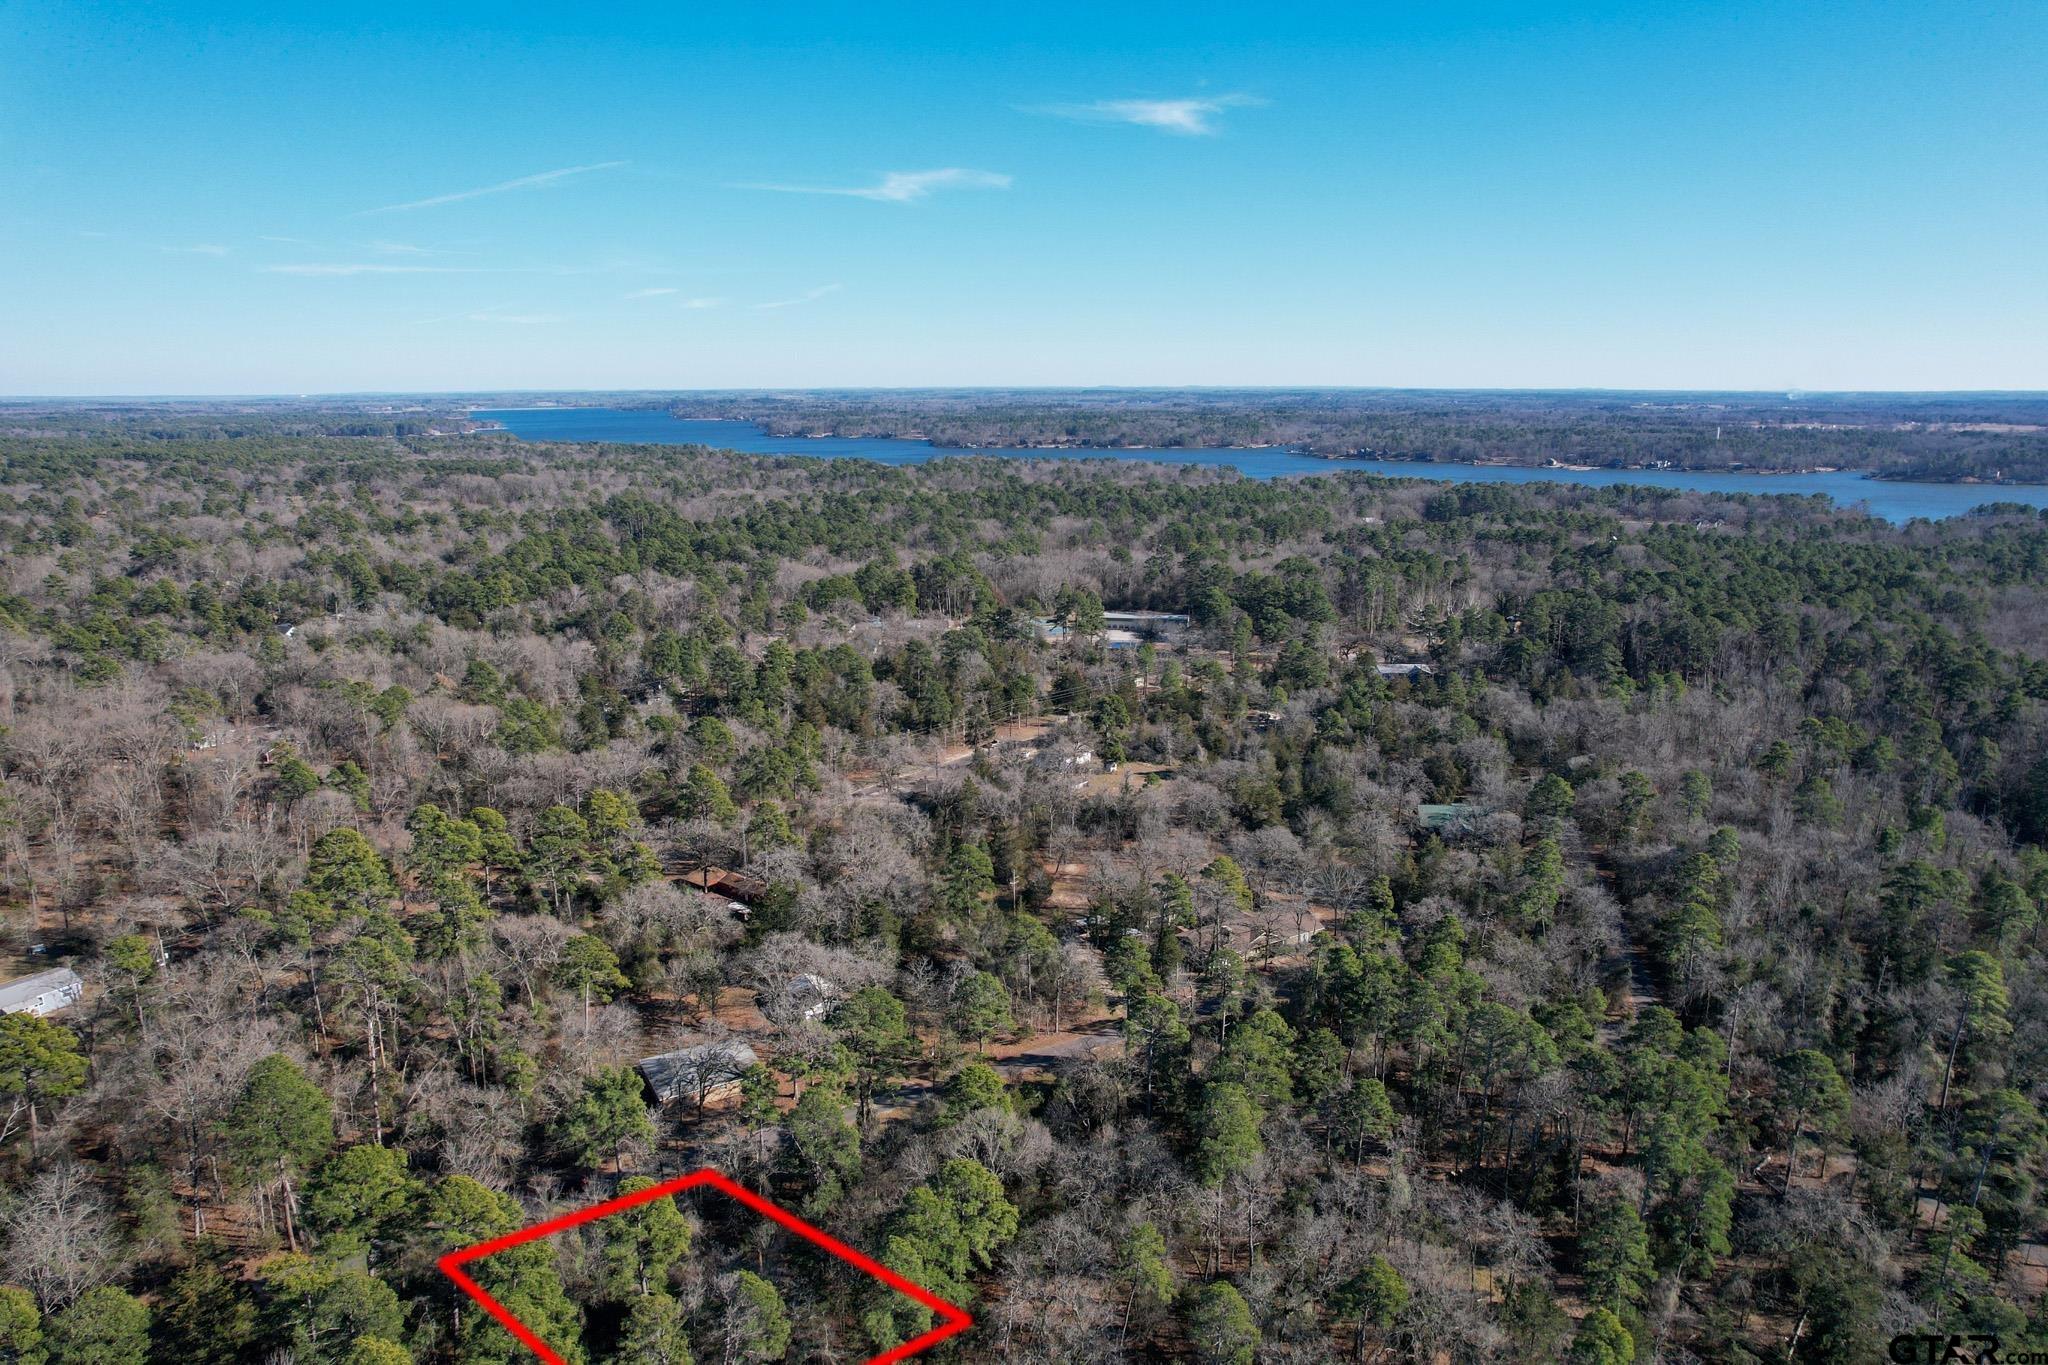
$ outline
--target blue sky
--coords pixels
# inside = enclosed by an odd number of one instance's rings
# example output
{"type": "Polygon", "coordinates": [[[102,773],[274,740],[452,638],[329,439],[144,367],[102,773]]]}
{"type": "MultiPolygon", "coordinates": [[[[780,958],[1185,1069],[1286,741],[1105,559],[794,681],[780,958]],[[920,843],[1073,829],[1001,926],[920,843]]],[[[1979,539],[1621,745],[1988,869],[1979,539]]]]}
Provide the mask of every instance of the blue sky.
{"type": "Polygon", "coordinates": [[[1227,5],[550,6],[69,4],[25,0],[0,33],[0,393],[254,393],[414,389],[1030,384],[2048,389],[2048,3],[1227,5]]]}

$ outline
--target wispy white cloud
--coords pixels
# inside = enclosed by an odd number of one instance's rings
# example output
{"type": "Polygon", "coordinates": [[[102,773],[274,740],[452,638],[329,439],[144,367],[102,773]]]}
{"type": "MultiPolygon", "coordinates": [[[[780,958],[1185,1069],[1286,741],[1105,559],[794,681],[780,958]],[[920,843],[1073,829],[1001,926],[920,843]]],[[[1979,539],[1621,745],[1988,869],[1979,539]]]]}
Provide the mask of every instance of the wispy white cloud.
{"type": "Polygon", "coordinates": [[[844,187],[810,186],[773,183],[744,184],[735,187],[784,193],[814,194],[853,197],[883,202],[909,202],[924,198],[936,190],[955,188],[980,189],[1008,189],[1013,182],[1009,174],[962,168],[939,168],[919,171],[893,171],[885,173],[877,184],[870,186],[844,187]]]}
{"type": "MultiPolygon", "coordinates": [[[[469,312],[454,313],[411,319],[407,325],[416,326],[432,326],[467,320],[470,316],[469,312]]],[[[479,311],[486,312],[497,312],[514,306],[508,304],[491,305],[479,311]]]]}
{"type": "MultiPolygon", "coordinates": [[[[442,274],[578,276],[643,271],[647,268],[629,263],[566,264],[529,264],[496,266],[430,263],[407,261],[343,261],[339,262],[295,262],[259,265],[254,268],[259,272],[284,275],[341,277],[352,276],[442,274]]],[[[425,255],[469,254],[428,251],[425,255]]]]}
{"type": "MultiPolygon", "coordinates": [[[[620,297],[627,300],[635,300],[674,296],[680,294],[681,290],[675,287],[649,287],[624,293],[620,297]]],[[[680,306],[687,309],[705,309],[719,307],[724,303],[724,299],[709,297],[693,297],[679,300],[680,306]]]]}
{"type": "Polygon", "coordinates": [[[357,216],[408,211],[454,203],[503,193],[547,188],[573,177],[620,167],[628,164],[622,159],[546,171],[479,188],[455,192],[361,211],[357,216]]]}
{"type": "Polygon", "coordinates": [[[803,304],[815,301],[840,290],[843,286],[837,282],[809,290],[800,295],[783,299],[756,303],[752,306],[757,309],[779,309],[803,304]]]}
{"type": "Polygon", "coordinates": [[[459,273],[494,273],[471,267],[355,262],[337,263],[292,263],[257,266],[258,272],[297,276],[338,277],[342,276],[459,273]]]}
{"type": "Polygon", "coordinates": [[[413,319],[407,324],[413,326],[433,326],[451,323],[469,322],[491,324],[529,326],[563,321],[559,316],[513,311],[516,306],[510,302],[470,310],[422,318],[413,319]]]}
{"type": "Polygon", "coordinates": [[[257,239],[264,242],[271,243],[304,246],[315,246],[319,244],[312,240],[289,236],[271,235],[259,235],[257,239]]]}
{"type": "Polygon", "coordinates": [[[159,249],[168,254],[187,254],[217,257],[224,257],[230,253],[230,247],[218,244],[196,244],[185,246],[164,246],[159,249]]]}
{"type": "Polygon", "coordinates": [[[1036,107],[1030,111],[1083,122],[1129,124],[1184,136],[1206,136],[1220,132],[1218,117],[1228,109],[1262,105],[1265,101],[1249,95],[1234,93],[1214,96],[1171,99],[1138,99],[1104,100],[1086,104],[1064,104],[1036,107]]]}
{"type": "Polygon", "coordinates": [[[387,255],[412,256],[431,256],[444,254],[438,251],[412,244],[381,239],[364,244],[364,249],[387,255]]]}

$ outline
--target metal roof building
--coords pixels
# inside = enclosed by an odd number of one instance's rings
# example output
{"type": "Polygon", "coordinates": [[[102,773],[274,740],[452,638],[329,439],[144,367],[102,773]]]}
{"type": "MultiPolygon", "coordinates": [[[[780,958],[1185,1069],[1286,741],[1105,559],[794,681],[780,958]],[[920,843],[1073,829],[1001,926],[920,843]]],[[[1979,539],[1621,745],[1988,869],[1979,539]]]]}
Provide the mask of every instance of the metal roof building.
{"type": "Polygon", "coordinates": [[[83,980],[70,968],[56,968],[37,973],[0,985],[0,1013],[26,1013],[39,1016],[46,1015],[74,1004],[83,996],[83,980]]]}
{"type": "Polygon", "coordinates": [[[1454,802],[1450,803],[1426,803],[1418,806],[1417,819],[1423,830],[1430,833],[1462,835],[1471,833],[1478,827],[1479,821],[1490,813],[1485,807],[1472,803],[1454,802]]]}
{"type": "Polygon", "coordinates": [[[738,1094],[740,1074],[760,1060],[748,1044],[733,1039],[697,1044],[641,1060],[635,1065],[660,1104],[686,1098],[705,1105],[738,1094]]]}

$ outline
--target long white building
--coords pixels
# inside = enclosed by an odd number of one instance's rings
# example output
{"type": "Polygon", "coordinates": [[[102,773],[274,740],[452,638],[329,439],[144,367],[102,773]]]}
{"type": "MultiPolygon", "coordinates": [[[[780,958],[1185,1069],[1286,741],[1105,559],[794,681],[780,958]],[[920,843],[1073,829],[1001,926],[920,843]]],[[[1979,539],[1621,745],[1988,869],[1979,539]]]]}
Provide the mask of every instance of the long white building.
{"type": "Polygon", "coordinates": [[[0,985],[0,1013],[25,1013],[41,1016],[50,1014],[76,1003],[83,995],[83,980],[70,968],[54,968],[0,985]]]}

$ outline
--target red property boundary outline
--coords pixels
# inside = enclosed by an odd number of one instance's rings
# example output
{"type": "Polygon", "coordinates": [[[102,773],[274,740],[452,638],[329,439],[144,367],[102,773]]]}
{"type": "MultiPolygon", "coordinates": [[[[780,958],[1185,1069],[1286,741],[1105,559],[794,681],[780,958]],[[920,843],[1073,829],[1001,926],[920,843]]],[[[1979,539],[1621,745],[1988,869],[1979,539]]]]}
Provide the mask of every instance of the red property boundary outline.
{"type": "Polygon", "coordinates": [[[673,1196],[701,1186],[710,1187],[752,1209],[937,1313],[944,1321],[922,1335],[869,1359],[864,1365],[893,1365],[973,1326],[972,1316],[818,1229],[783,1208],[733,1182],[712,1167],[705,1167],[686,1175],[480,1243],[448,1253],[437,1260],[438,1268],[547,1365],[565,1365],[565,1361],[488,1293],[461,1267],[495,1254],[661,1198],[673,1196]]]}

